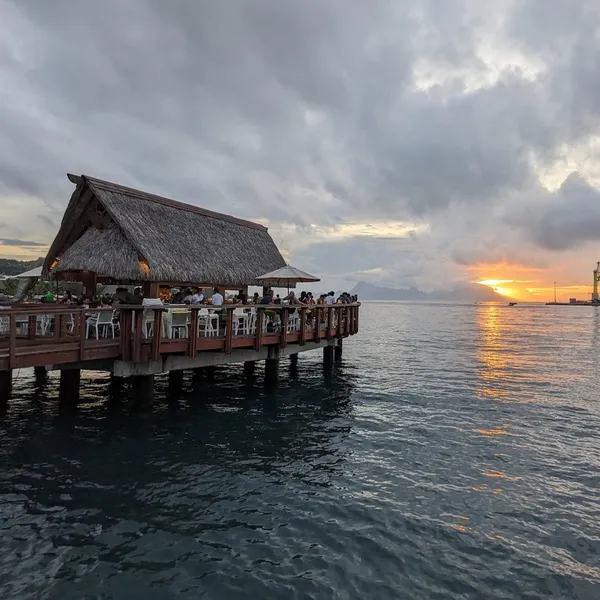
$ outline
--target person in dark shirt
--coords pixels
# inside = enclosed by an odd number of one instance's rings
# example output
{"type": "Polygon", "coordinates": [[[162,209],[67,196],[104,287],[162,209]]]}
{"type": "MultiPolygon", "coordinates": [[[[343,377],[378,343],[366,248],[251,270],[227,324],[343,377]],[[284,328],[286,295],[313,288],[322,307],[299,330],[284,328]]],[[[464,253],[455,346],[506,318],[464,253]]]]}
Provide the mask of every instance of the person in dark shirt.
{"type": "Polygon", "coordinates": [[[237,301],[243,305],[247,305],[248,303],[247,295],[245,294],[243,290],[240,290],[237,296],[237,301]]]}

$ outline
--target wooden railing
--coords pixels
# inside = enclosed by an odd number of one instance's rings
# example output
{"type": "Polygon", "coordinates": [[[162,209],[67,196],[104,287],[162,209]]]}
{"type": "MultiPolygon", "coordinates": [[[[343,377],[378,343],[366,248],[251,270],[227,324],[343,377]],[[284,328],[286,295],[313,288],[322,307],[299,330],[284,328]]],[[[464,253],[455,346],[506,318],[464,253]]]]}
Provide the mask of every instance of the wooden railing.
{"type": "Polygon", "coordinates": [[[360,304],[347,304],[300,306],[260,305],[256,306],[226,305],[219,307],[202,306],[162,307],[121,306],[116,312],[111,308],[94,309],[48,304],[28,305],[0,310],[0,370],[118,358],[136,363],[160,360],[164,355],[173,354],[194,357],[204,351],[221,351],[229,355],[237,349],[259,350],[272,345],[282,348],[295,344],[301,346],[323,340],[340,339],[358,333],[360,304]]]}

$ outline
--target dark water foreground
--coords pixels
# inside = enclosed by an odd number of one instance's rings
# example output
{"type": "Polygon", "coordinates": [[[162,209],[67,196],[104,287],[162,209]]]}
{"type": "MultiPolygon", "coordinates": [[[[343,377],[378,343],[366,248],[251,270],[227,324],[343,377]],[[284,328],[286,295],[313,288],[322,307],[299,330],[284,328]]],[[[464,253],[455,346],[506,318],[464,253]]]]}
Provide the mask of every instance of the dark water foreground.
{"type": "Polygon", "coordinates": [[[238,367],[224,369],[194,387],[188,378],[181,399],[168,403],[163,380],[153,411],[132,413],[125,398],[107,398],[108,380],[84,374],[84,401],[76,412],[58,411],[56,377],[42,390],[35,390],[30,372],[18,375],[14,400],[0,417],[0,598],[39,599],[301,598],[528,599],[557,598],[598,600],[600,592],[600,312],[594,308],[402,305],[363,305],[360,336],[345,345],[344,361],[329,378],[324,376],[317,353],[300,356],[298,371],[290,374],[282,363],[282,382],[276,393],[265,393],[260,370],[248,381],[238,367]]]}

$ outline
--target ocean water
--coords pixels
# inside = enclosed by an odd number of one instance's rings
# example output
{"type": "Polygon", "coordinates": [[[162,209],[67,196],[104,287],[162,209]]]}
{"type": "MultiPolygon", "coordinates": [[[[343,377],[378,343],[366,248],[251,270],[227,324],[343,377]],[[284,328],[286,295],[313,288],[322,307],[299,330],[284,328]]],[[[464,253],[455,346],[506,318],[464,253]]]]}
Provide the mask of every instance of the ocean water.
{"type": "Polygon", "coordinates": [[[247,380],[240,367],[220,368],[211,379],[185,381],[181,398],[169,398],[162,379],[152,411],[132,411],[129,392],[110,393],[106,377],[83,373],[83,401],[75,412],[58,408],[56,376],[37,390],[30,372],[17,373],[14,398],[0,415],[0,598],[5,599],[313,599],[600,599],[600,309],[589,307],[391,304],[363,304],[359,335],[345,342],[343,360],[330,375],[323,372],[319,353],[301,354],[296,372],[283,362],[279,390],[264,390],[261,370],[247,380]]]}

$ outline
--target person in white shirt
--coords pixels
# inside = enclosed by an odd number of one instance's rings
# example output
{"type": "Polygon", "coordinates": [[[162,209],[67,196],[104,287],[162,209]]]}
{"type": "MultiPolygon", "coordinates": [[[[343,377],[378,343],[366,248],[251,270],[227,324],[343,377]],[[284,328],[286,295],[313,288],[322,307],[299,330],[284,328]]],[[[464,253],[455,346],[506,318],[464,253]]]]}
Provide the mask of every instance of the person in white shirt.
{"type": "Polygon", "coordinates": [[[192,303],[197,305],[202,303],[204,299],[204,296],[201,289],[198,288],[196,292],[193,296],[192,299],[192,303]]]}
{"type": "Polygon", "coordinates": [[[335,294],[332,290],[325,298],[325,303],[329,305],[335,304],[335,294]]]}
{"type": "Polygon", "coordinates": [[[214,288],[214,290],[212,298],[212,305],[215,306],[219,306],[223,305],[224,301],[223,295],[219,292],[218,288],[214,288]]]}

